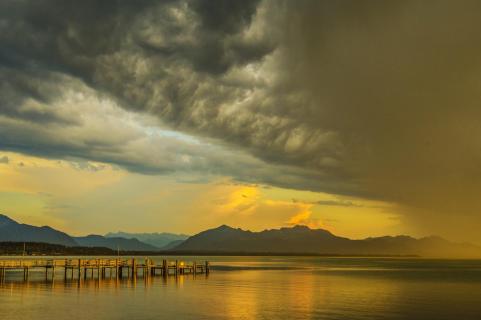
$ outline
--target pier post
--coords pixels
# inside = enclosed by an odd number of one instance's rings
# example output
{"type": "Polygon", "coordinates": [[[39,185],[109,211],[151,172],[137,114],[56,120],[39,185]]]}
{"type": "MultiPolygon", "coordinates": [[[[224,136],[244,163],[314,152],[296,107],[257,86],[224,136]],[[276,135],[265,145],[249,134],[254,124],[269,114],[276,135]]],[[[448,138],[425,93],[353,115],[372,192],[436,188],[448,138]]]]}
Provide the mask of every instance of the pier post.
{"type": "Polygon", "coordinates": [[[203,271],[207,274],[209,274],[210,270],[209,269],[209,263],[207,260],[205,263],[205,271],[203,271]]]}
{"type": "Polygon", "coordinates": [[[149,259],[147,258],[145,258],[144,262],[143,277],[145,278],[149,276],[150,274],[150,268],[149,259]]]}
{"type": "MultiPolygon", "coordinates": [[[[100,260],[98,259],[96,260],[97,272],[97,277],[100,281],[101,277],[101,273],[100,260]]],[[[93,274],[93,271],[92,272],[93,274]]]]}
{"type": "Polygon", "coordinates": [[[151,260],[150,259],[151,267],[151,275],[154,276],[156,275],[156,267],[155,263],[151,260]]]}
{"type": "Polygon", "coordinates": [[[131,264],[132,262],[132,268],[131,270],[132,278],[135,278],[137,276],[136,259],[132,259],[131,264]]]}
{"type": "Polygon", "coordinates": [[[167,261],[164,259],[162,263],[162,274],[164,277],[168,275],[168,272],[167,261]]]}

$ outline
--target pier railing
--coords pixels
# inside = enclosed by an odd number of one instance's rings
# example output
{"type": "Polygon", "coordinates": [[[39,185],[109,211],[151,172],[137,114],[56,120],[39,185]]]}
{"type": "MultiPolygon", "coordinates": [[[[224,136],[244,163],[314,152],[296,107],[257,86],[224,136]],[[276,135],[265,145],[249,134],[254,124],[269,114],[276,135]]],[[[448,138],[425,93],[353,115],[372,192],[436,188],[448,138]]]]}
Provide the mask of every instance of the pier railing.
{"type": "Polygon", "coordinates": [[[192,261],[188,262],[176,260],[172,261],[162,260],[162,263],[158,263],[151,259],[147,258],[143,260],[119,258],[117,259],[28,259],[6,260],[0,260],[0,280],[5,280],[7,273],[23,271],[24,279],[27,280],[29,276],[29,272],[33,270],[44,270],[46,279],[50,276],[53,280],[58,269],[63,270],[64,278],[75,278],[80,279],[89,277],[89,272],[91,278],[100,278],[111,277],[121,278],[125,277],[132,278],[140,275],[144,277],[160,275],[164,276],[186,274],[209,273],[209,262],[204,262],[192,261]]]}

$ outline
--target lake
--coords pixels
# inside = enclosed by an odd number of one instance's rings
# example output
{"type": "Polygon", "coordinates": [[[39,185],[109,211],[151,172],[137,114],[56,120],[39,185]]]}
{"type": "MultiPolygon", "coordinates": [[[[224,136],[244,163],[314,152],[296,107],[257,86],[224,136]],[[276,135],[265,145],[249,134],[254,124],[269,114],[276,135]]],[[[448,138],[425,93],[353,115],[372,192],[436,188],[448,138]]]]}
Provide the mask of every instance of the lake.
{"type": "MultiPolygon", "coordinates": [[[[32,274],[28,282],[23,282],[21,274],[9,276],[0,286],[0,301],[1,319],[34,319],[38,320],[51,319],[204,319],[481,319],[481,260],[442,260],[407,258],[287,257],[178,257],[182,260],[209,260],[212,266],[210,275],[189,275],[164,277],[112,280],[64,281],[60,275],[53,281],[45,281],[43,273],[32,274]]],[[[160,262],[161,257],[151,257],[160,262]]],[[[167,257],[171,261],[177,257],[167,257]]]]}

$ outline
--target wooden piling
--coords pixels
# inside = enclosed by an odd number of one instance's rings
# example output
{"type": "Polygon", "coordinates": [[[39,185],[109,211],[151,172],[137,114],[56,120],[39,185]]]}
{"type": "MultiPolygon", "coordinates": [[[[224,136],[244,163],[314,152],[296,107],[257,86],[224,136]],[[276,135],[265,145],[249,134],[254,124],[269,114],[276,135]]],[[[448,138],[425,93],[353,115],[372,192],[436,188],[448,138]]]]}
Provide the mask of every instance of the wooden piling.
{"type": "Polygon", "coordinates": [[[136,259],[132,259],[131,264],[131,268],[132,278],[135,278],[137,276],[136,263],[136,259]]]}
{"type": "Polygon", "coordinates": [[[162,274],[163,276],[167,276],[168,274],[168,268],[167,261],[165,260],[163,260],[162,269],[162,274]]]}
{"type": "Polygon", "coordinates": [[[28,267],[24,267],[24,281],[27,281],[28,279],[29,273],[29,269],[28,267]]]}

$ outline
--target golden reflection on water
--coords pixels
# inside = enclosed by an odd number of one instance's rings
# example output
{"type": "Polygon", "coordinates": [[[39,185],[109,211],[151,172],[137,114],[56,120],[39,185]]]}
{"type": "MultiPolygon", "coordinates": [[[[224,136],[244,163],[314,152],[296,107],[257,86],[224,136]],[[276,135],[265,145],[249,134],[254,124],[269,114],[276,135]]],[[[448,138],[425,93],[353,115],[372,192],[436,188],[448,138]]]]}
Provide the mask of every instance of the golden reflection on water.
{"type": "Polygon", "coordinates": [[[21,291],[38,290],[39,288],[52,290],[53,291],[62,291],[66,289],[92,289],[96,290],[111,289],[115,290],[120,289],[133,289],[140,287],[148,289],[150,287],[157,284],[166,285],[173,285],[179,288],[182,288],[184,284],[185,278],[195,279],[198,278],[203,278],[207,279],[208,275],[204,274],[200,275],[181,275],[162,277],[164,276],[159,276],[137,277],[120,279],[112,278],[62,279],[58,278],[45,280],[39,277],[33,280],[6,279],[6,280],[0,282],[0,289],[14,291],[12,290],[21,291]]]}
{"type": "Polygon", "coordinates": [[[334,306],[340,310],[346,315],[350,314],[355,315],[356,310],[350,306],[358,306],[361,301],[364,307],[371,308],[377,312],[383,313],[397,304],[403,297],[402,285],[398,282],[384,279],[378,281],[371,279],[367,279],[339,276],[334,277],[318,275],[307,272],[295,272],[295,276],[285,276],[286,272],[271,272],[267,277],[265,271],[250,271],[246,272],[231,273],[227,276],[232,277],[223,293],[226,319],[254,319],[265,316],[274,318],[280,314],[291,314],[304,315],[304,319],[317,319],[319,309],[329,310],[334,306]]]}
{"type": "Polygon", "coordinates": [[[326,267],[312,264],[316,268],[278,270],[272,267],[270,260],[265,263],[269,270],[256,269],[260,265],[238,261],[230,265],[237,266],[243,264],[247,268],[230,271],[215,270],[209,275],[189,275],[145,277],[117,279],[64,280],[59,277],[52,281],[47,281],[39,275],[26,282],[11,277],[0,285],[0,309],[5,315],[2,320],[13,319],[17,320],[30,319],[34,313],[36,320],[49,320],[53,317],[64,319],[75,313],[75,319],[154,319],[161,318],[194,319],[403,319],[478,319],[481,312],[481,269],[477,266],[451,270],[445,269],[446,261],[432,262],[428,270],[419,269],[420,264],[407,268],[400,262],[394,261],[395,265],[389,269],[379,267],[379,261],[351,260],[328,261],[326,267]],[[359,268],[352,267],[359,264],[359,268]]]}
{"type": "MultiPolygon", "coordinates": [[[[357,277],[349,275],[331,275],[308,272],[270,271],[251,271],[225,272],[220,275],[222,281],[218,282],[217,275],[211,275],[214,281],[211,286],[207,275],[183,275],[164,277],[142,277],[127,279],[83,279],[65,280],[61,279],[47,280],[7,280],[0,285],[2,294],[7,293],[13,297],[21,296],[24,307],[28,307],[30,297],[46,295],[53,298],[63,298],[67,295],[77,292],[78,296],[93,296],[102,300],[106,298],[109,304],[127,292],[131,292],[127,299],[135,299],[139,306],[143,305],[145,312],[151,312],[157,310],[155,305],[144,306],[160,295],[159,288],[168,288],[171,293],[165,301],[170,301],[173,308],[185,308],[190,305],[200,308],[202,313],[222,314],[222,319],[242,319],[277,318],[282,314],[290,315],[291,319],[303,314],[302,319],[318,319],[322,313],[335,313],[348,317],[356,318],[360,311],[377,314],[389,314],[398,309],[413,290],[412,283],[386,278],[357,277]],[[138,299],[141,292],[145,292],[144,301],[138,299]],[[196,280],[202,280],[199,287],[195,285],[196,280]],[[172,290],[178,291],[176,295],[172,290]]],[[[436,283],[424,283],[424,289],[431,287],[427,292],[435,291],[436,283]]],[[[420,290],[418,286],[414,290],[420,290]]]]}

